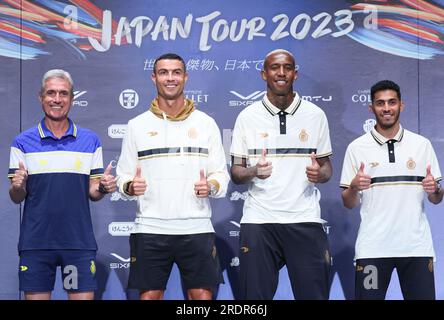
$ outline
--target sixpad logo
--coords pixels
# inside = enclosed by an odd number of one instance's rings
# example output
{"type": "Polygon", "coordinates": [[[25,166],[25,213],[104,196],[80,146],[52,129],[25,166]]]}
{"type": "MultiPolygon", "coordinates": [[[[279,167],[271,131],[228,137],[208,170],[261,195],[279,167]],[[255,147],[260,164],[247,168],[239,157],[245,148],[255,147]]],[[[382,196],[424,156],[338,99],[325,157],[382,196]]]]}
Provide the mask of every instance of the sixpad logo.
{"type": "Polygon", "coordinates": [[[235,91],[231,91],[229,92],[238,98],[235,100],[229,100],[229,106],[232,107],[245,107],[249,105],[250,105],[256,101],[260,100],[265,95],[266,91],[256,91],[252,93],[245,96],[235,91]]]}
{"type": "Polygon", "coordinates": [[[239,237],[240,233],[240,223],[239,223],[235,221],[231,220],[230,223],[236,227],[236,230],[230,230],[229,232],[229,236],[232,237],[239,237]]]}
{"type": "Polygon", "coordinates": [[[128,269],[130,266],[130,258],[124,258],[119,255],[115,253],[114,253],[109,254],[114,257],[118,262],[111,262],[109,266],[110,266],[110,269],[128,269]]]}
{"type": "Polygon", "coordinates": [[[139,97],[138,93],[134,90],[130,89],[126,89],[121,92],[121,93],[119,97],[119,101],[121,106],[126,109],[132,109],[136,107],[138,105],[139,101],[139,97]]]}
{"type": "Polygon", "coordinates": [[[86,91],[74,91],[74,95],[72,105],[73,103],[73,106],[83,107],[87,107],[88,106],[88,102],[89,101],[85,100],[78,99],[83,96],[88,92],[86,91]]]}

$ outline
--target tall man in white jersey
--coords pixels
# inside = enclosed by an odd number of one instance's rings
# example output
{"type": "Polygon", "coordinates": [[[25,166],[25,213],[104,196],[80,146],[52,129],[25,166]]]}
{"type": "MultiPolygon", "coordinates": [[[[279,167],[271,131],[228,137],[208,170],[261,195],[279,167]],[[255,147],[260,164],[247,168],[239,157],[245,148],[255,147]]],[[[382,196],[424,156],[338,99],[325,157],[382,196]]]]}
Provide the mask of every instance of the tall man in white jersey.
{"type": "Polygon", "coordinates": [[[323,111],[313,103],[303,100],[293,89],[293,84],[298,75],[293,54],[283,49],[278,49],[267,54],[261,75],[267,86],[267,93],[263,99],[245,108],[238,116],[233,133],[231,150],[232,162],[231,172],[233,183],[249,185],[248,196],[244,204],[240,235],[240,290],[242,299],[272,299],[277,288],[280,269],[286,264],[295,299],[329,299],[329,274],[331,259],[328,241],[322,225],[325,221],[320,218],[319,191],[315,186],[316,183],[326,183],[332,175],[332,169],[329,157],[332,153],[327,119],[323,111]]]}

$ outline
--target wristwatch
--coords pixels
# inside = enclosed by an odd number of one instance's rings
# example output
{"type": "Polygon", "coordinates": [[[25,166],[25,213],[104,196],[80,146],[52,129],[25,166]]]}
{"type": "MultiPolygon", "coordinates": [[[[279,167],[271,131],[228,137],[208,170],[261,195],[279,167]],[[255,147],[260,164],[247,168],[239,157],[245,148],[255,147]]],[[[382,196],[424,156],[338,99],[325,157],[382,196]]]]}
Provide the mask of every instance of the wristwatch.
{"type": "Polygon", "coordinates": [[[437,182],[437,186],[435,192],[434,190],[434,194],[440,194],[441,190],[441,187],[440,182],[437,182]]]}
{"type": "Polygon", "coordinates": [[[217,193],[217,189],[215,185],[211,183],[209,183],[210,188],[210,192],[209,195],[213,196],[217,193]]]}
{"type": "Polygon", "coordinates": [[[107,194],[108,192],[105,188],[105,187],[100,181],[99,185],[98,190],[101,194],[107,194]]]}
{"type": "Polygon", "coordinates": [[[130,192],[130,188],[132,181],[127,181],[129,182],[125,183],[124,188],[124,193],[130,196],[131,196],[130,192]]]}

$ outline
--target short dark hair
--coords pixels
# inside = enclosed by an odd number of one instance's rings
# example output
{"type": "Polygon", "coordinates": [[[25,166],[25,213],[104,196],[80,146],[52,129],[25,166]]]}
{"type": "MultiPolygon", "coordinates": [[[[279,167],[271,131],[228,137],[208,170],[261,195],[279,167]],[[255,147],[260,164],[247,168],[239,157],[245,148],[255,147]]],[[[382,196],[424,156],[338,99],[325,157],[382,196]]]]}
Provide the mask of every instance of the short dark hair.
{"type": "Polygon", "coordinates": [[[398,85],[394,82],[390,80],[383,80],[378,82],[371,87],[371,99],[372,103],[373,103],[375,95],[378,91],[387,90],[392,90],[396,92],[399,100],[401,100],[401,94],[399,85],[398,85]]]}
{"type": "Polygon", "coordinates": [[[156,70],[157,62],[161,60],[178,60],[182,63],[184,68],[184,72],[186,72],[186,65],[182,57],[174,53],[167,53],[160,56],[155,60],[153,70],[155,74],[156,70]]]}

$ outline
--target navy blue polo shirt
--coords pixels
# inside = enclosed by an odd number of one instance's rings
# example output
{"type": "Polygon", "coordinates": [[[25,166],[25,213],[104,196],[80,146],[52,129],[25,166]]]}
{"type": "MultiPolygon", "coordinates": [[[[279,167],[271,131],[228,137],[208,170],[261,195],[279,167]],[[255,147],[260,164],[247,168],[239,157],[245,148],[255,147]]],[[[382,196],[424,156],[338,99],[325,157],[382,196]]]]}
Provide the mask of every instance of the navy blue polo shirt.
{"type": "Polygon", "coordinates": [[[98,136],[92,131],[78,127],[69,119],[69,128],[65,135],[59,139],[53,135],[45,125],[43,119],[37,126],[23,132],[15,138],[11,146],[9,172],[7,177],[12,178],[19,165],[19,161],[23,162],[28,172],[28,179],[26,185],[27,194],[25,200],[18,247],[19,251],[26,250],[69,249],[98,250],[94,235],[89,205],[89,183],[91,178],[99,178],[103,173],[102,147],[98,136]]]}

